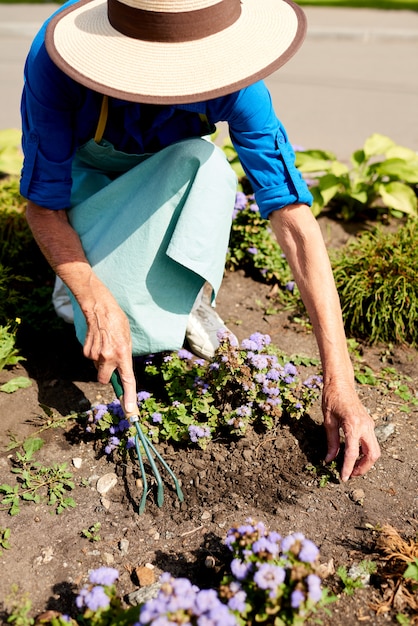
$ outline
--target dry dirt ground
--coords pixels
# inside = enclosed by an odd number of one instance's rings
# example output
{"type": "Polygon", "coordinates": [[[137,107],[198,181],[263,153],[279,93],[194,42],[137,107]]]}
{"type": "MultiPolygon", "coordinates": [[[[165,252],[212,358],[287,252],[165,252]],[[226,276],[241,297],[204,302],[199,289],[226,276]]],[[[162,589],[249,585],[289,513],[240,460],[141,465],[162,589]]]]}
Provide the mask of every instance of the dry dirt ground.
{"type": "MultiPolygon", "coordinates": [[[[325,451],[319,400],[300,422],[283,422],[274,432],[252,433],[238,441],[218,440],[203,451],[191,448],[178,450],[167,444],[159,448],[181,480],[186,500],[181,505],[167,484],[163,509],[159,509],[150,493],[145,513],[140,517],[137,512],[140,493],[135,487],[136,467],[115,465],[104,456],[73,419],[65,427],[43,431],[45,444],[35,457],[44,465],[67,462],[76,486],[71,493],[78,505],[57,516],[48,505],[27,503],[14,518],[0,510],[0,528],[11,528],[10,548],[0,554],[0,623],[6,623],[12,585],[18,585],[18,596],[26,593],[31,600],[33,617],[49,608],[70,613],[77,588],[86,581],[89,570],[106,563],[120,570],[119,591],[123,597],[137,590],[142,565],[152,564],[151,577],[163,571],[190,578],[202,587],[217,583],[226,553],[222,543],[228,529],[250,517],[283,534],[299,530],[320,546],[321,560],[331,572],[340,565],[350,566],[364,559],[376,559],[376,528],[388,522],[407,538],[416,538],[418,530],[418,443],[417,412],[401,413],[399,397],[383,394],[380,388],[361,385],[358,392],[380,428],[390,425],[389,436],[382,444],[382,457],[367,475],[343,484],[333,477],[322,488],[308,466],[320,466],[325,451]],[[118,481],[104,501],[96,488],[97,480],[106,473],[116,473],[118,481]],[[92,542],[82,532],[100,522],[100,541],[92,542]]],[[[51,414],[55,418],[84,410],[97,401],[110,401],[114,396],[110,386],[97,384],[92,365],[84,360],[70,325],[47,336],[26,338],[25,363],[0,374],[0,385],[16,375],[29,375],[33,386],[10,394],[0,393],[1,420],[0,483],[14,484],[11,460],[15,453],[6,451],[10,432],[22,439],[34,433],[51,414]]],[[[288,354],[318,355],[313,334],[288,319],[288,314],[264,315],[270,289],[239,272],[226,275],[218,300],[218,310],[241,340],[256,331],[268,334],[288,354]]],[[[396,624],[396,609],[378,616],[369,604],[383,600],[381,579],[349,596],[343,593],[337,576],[331,574],[326,583],[341,598],[331,606],[332,617],[321,615],[325,626],[396,624]]],[[[411,376],[418,389],[417,351],[396,346],[390,360],[400,374],[411,376]]],[[[386,345],[364,349],[364,361],[378,372],[386,345]]],[[[333,233],[329,223],[323,227],[328,244],[348,238],[344,230],[333,233]]]]}

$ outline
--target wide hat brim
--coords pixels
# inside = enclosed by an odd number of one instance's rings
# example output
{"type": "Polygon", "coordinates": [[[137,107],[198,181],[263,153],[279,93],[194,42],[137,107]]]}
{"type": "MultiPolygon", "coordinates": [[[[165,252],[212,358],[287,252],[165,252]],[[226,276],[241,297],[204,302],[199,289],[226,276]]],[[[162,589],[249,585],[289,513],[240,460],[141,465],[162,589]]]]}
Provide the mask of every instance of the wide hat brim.
{"type": "Polygon", "coordinates": [[[231,26],[217,33],[197,40],[172,43],[147,41],[124,36],[109,24],[106,0],[82,0],[57,13],[48,24],[46,39],[47,50],[54,63],[76,81],[100,93],[130,101],[159,104],[176,104],[196,102],[232,93],[267,76],[282,66],[292,57],[302,44],[306,31],[306,18],[301,8],[290,0],[242,0],[240,17],[231,26]]]}

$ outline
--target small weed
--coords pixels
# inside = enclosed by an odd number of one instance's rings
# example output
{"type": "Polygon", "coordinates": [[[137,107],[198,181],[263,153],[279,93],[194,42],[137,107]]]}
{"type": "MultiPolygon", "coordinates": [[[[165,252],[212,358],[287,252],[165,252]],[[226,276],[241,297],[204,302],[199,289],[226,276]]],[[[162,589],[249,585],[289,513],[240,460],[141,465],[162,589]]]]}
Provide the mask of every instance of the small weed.
{"type": "Polygon", "coordinates": [[[23,454],[17,451],[12,473],[16,474],[18,483],[14,485],[4,484],[0,485],[0,494],[4,494],[0,503],[2,510],[8,510],[9,514],[13,516],[19,514],[21,502],[32,502],[36,503],[45,502],[50,506],[54,507],[57,514],[63,512],[66,508],[75,507],[76,503],[72,498],[66,496],[66,492],[74,488],[71,472],[67,470],[66,463],[45,467],[39,463],[32,460],[35,453],[41,448],[44,443],[42,439],[32,437],[24,441],[23,448],[23,454]]]}
{"type": "Polygon", "coordinates": [[[336,461],[333,461],[327,465],[317,465],[309,464],[304,467],[315,479],[319,487],[324,488],[329,482],[339,483],[339,474],[337,469],[337,465],[336,461]]]}
{"type": "Polygon", "coordinates": [[[373,574],[377,571],[377,567],[376,563],[365,559],[360,562],[357,566],[353,567],[348,570],[346,566],[341,566],[337,568],[337,573],[343,585],[343,592],[348,595],[353,595],[355,590],[355,589],[364,587],[368,580],[371,574],[373,574]]]}
{"type": "Polygon", "coordinates": [[[19,588],[14,584],[11,589],[11,594],[5,599],[5,607],[8,615],[7,624],[12,624],[15,626],[31,626],[36,622],[29,615],[32,609],[32,603],[26,594],[19,596],[19,588]]]}
{"type": "MultiPolygon", "coordinates": [[[[1,528],[0,526],[0,548],[6,549],[10,549],[11,547],[9,540],[11,532],[10,528],[1,528]]],[[[0,555],[2,554],[2,550],[0,550],[0,555]]]]}
{"type": "Polygon", "coordinates": [[[101,524],[100,522],[96,522],[96,523],[92,525],[86,529],[81,530],[81,536],[82,536],[86,538],[91,542],[97,542],[101,541],[101,537],[99,533],[101,528],[101,524]]]}

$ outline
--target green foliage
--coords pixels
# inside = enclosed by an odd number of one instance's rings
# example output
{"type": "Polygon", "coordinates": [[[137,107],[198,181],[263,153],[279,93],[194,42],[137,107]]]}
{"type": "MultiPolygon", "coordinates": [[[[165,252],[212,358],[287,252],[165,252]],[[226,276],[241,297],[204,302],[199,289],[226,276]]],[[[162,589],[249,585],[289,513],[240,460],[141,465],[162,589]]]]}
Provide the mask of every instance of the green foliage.
{"type": "Polygon", "coordinates": [[[17,326],[20,320],[16,320],[15,324],[11,324],[6,326],[0,326],[0,371],[6,367],[16,365],[19,361],[24,360],[22,356],[20,356],[15,346],[17,326]]]}
{"type": "MultiPolygon", "coordinates": [[[[415,558],[414,560],[409,563],[407,568],[404,573],[403,576],[405,579],[410,580],[416,583],[418,583],[418,558],[415,558]]],[[[416,584],[415,586],[416,590],[418,590],[418,586],[416,584]]]]}
{"type": "Polygon", "coordinates": [[[416,278],[418,263],[418,220],[411,219],[395,233],[384,233],[380,227],[373,232],[365,232],[342,249],[333,252],[331,258],[335,281],[340,297],[346,331],[350,336],[367,338],[372,344],[379,341],[387,343],[407,343],[413,346],[418,346],[418,282],[416,278]]]}
{"type": "Polygon", "coordinates": [[[23,160],[23,156],[20,145],[21,143],[21,132],[16,129],[8,129],[4,130],[0,130],[0,175],[8,174],[19,175],[22,168],[23,160]]]}
{"type": "Polygon", "coordinates": [[[360,562],[356,567],[349,570],[344,565],[337,568],[337,574],[339,577],[343,586],[343,590],[345,594],[350,595],[354,594],[355,589],[364,587],[371,574],[373,574],[377,571],[377,567],[376,563],[365,559],[360,562]]]}
{"type": "Polygon", "coordinates": [[[0,324],[6,325],[17,316],[22,317],[24,326],[30,326],[32,331],[47,325],[49,330],[54,323],[56,327],[59,321],[52,308],[51,299],[54,277],[53,272],[36,245],[26,220],[24,209],[25,202],[19,192],[19,183],[17,177],[9,177],[0,181],[0,324]]]}
{"type": "MultiPolygon", "coordinates": [[[[186,349],[166,356],[158,367],[151,358],[144,368],[150,383],[155,382],[164,387],[164,399],[159,399],[144,390],[138,394],[139,413],[141,426],[152,441],[192,442],[204,449],[214,435],[230,435],[243,436],[249,427],[268,429],[273,427],[284,413],[291,418],[300,418],[318,395],[322,380],[317,376],[312,376],[302,382],[295,365],[299,360],[294,356],[290,362],[285,354],[270,344],[270,336],[256,333],[239,346],[231,343],[229,335],[225,333],[212,363],[194,357],[186,349]]],[[[105,450],[109,454],[116,449],[123,454],[135,434],[135,429],[123,420],[119,400],[107,405],[98,405],[88,414],[87,429],[103,439],[106,445],[105,450]]],[[[315,360],[301,358],[300,362],[312,364],[315,360]]]]}
{"type": "Polygon", "coordinates": [[[336,460],[326,465],[325,464],[319,465],[307,464],[305,468],[313,477],[318,486],[322,488],[329,484],[330,482],[335,483],[339,483],[339,477],[336,460]]]}
{"type": "Polygon", "coordinates": [[[351,157],[351,168],[336,159],[333,153],[320,150],[309,150],[296,153],[296,164],[301,172],[309,176],[314,202],[312,209],[315,215],[319,215],[325,207],[332,206],[343,219],[349,220],[363,216],[371,210],[379,215],[390,215],[400,217],[405,215],[418,216],[418,207],[416,191],[418,180],[418,155],[412,150],[398,145],[389,138],[379,134],[373,134],[366,141],[362,149],[355,151],[351,157]]]}
{"type": "Polygon", "coordinates": [[[75,501],[65,494],[74,487],[71,472],[67,471],[66,463],[45,467],[38,462],[33,461],[33,456],[43,445],[43,439],[32,437],[23,442],[23,454],[17,451],[12,471],[17,477],[17,484],[13,485],[5,484],[0,484],[0,494],[4,494],[0,503],[2,510],[7,510],[11,516],[18,515],[22,502],[33,502],[37,504],[44,502],[55,509],[56,513],[59,514],[69,507],[75,507],[75,501]]]}
{"type": "Polygon", "coordinates": [[[32,608],[32,603],[26,594],[19,597],[19,590],[17,586],[13,584],[10,596],[5,599],[5,606],[8,614],[7,623],[16,626],[33,626],[35,620],[29,616],[32,608]]]}
{"type": "Polygon", "coordinates": [[[91,542],[96,542],[101,541],[100,531],[101,527],[101,523],[100,522],[96,522],[96,523],[85,529],[81,530],[81,535],[86,538],[91,542]]]}
{"type": "MultiPolygon", "coordinates": [[[[11,548],[10,542],[9,541],[11,532],[10,528],[1,528],[0,526],[0,548],[7,549],[11,548]]],[[[2,550],[0,549],[0,555],[2,554],[2,550]]]]}

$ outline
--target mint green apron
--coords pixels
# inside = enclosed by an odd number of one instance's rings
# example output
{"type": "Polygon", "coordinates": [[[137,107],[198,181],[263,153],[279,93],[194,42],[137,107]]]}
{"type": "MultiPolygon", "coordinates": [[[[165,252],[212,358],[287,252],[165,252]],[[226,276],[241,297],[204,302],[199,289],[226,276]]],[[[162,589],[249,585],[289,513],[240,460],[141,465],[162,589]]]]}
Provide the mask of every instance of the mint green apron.
{"type": "MultiPolygon", "coordinates": [[[[188,316],[205,281],[211,284],[215,295],[222,281],[236,189],[236,179],[222,151],[204,138],[191,138],[172,145],[155,154],[133,155],[118,151],[106,141],[91,140],[78,150],[73,165],[72,207],[68,212],[70,222],[79,235],[86,255],[96,274],[110,290],[128,317],[132,334],[133,354],[137,355],[178,349],[183,345],[188,316]]],[[[77,337],[83,344],[87,329],[85,319],[75,299],[71,295],[77,337]]]]}

